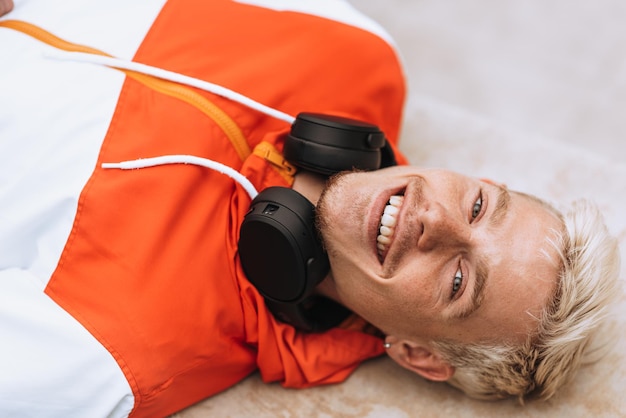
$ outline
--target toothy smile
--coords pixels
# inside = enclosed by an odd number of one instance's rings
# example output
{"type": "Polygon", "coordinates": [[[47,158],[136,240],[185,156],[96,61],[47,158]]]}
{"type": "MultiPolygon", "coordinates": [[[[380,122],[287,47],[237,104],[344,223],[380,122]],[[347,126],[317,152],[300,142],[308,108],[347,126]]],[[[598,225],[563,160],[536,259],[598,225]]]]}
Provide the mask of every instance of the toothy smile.
{"type": "Polygon", "coordinates": [[[386,256],[392,242],[398,219],[398,215],[404,199],[404,196],[400,195],[393,195],[389,200],[384,209],[382,216],[381,216],[377,239],[377,246],[379,258],[382,262],[386,256]]]}

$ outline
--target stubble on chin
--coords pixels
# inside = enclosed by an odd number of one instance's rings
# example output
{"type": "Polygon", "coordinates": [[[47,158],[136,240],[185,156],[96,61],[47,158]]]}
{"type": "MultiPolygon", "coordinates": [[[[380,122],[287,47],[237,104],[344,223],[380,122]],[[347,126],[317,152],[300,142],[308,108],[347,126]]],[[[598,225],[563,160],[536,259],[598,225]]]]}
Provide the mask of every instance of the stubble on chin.
{"type": "Polygon", "coordinates": [[[325,251],[329,251],[329,249],[325,237],[325,232],[330,230],[333,226],[329,220],[331,214],[338,210],[333,204],[341,197],[340,189],[346,175],[352,173],[347,171],[335,174],[329,178],[321,194],[316,207],[315,214],[315,225],[317,230],[323,247],[325,251]]]}

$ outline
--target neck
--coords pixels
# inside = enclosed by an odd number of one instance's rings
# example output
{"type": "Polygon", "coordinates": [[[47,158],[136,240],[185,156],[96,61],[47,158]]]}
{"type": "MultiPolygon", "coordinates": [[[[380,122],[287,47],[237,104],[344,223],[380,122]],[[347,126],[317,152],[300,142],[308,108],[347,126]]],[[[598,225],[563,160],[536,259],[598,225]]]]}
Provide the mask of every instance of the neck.
{"type": "Polygon", "coordinates": [[[323,176],[307,171],[300,171],[295,176],[293,185],[293,189],[301,194],[315,205],[316,205],[325,186],[327,179],[323,176]]]}

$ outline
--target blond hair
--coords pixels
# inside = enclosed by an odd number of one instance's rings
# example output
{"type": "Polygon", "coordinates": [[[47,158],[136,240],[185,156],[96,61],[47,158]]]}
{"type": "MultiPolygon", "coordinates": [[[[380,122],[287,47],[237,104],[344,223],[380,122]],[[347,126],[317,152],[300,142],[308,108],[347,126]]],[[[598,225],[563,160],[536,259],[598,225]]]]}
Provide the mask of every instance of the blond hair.
{"type": "Polygon", "coordinates": [[[552,242],[559,254],[561,266],[555,293],[541,315],[537,330],[520,346],[503,346],[472,344],[461,344],[450,341],[439,341],[432,343],[447,362],[456,367],[455,374],[448,383],[462,390],[471,397],[489,400],[517,397],[521,403],[528,398],[549,399],[562,386],[570,380],[581,365],[586,363],[593,353],[592,342],[609,311],[610,303],[617,292],[617,287],[620,261],[617,240],[609,234],[602,216],[596,206],[587,201],[576,201],[563,217],[564,232],[555,231],[558,238],[552,242]]]}

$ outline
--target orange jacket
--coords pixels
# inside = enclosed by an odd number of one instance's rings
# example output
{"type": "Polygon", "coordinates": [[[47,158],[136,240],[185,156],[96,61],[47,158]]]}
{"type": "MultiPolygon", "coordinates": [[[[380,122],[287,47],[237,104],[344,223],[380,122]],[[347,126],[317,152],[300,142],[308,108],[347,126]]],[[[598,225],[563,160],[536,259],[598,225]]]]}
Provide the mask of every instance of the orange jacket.
{"type": "MultiPolygon", "coordinates": [[[[134,416],[167,415],[227,388],[258,369],[264,381],[279,381],[292,388],[343,381],[361,361],[383,353],[380,339],[362,332],[337,328],[322,334],[305,334],[275,320],[265,307],[262,296],[246,281],[236,255],[239,227],[251,199],[232,179],[198,166],[174,165],[130,171],[101,169],[100,164],[171,154],[188,154],[212,159],[231,166],[249,178],[259,190],[272,185],[289,186],[289,178],[254,149],[263,142],[280,151],[287,124],[220,97],[193,90],[226,115],[226,122],[217,123],[196,105],[127,76],[92,175],[82,191],[72,229],[57,266],[44,292],[85,326],[114,357],[129,382],[135,398],[134,416]],[[232,141],[233,135],[245,138],[246,147],[236,150],[232,141]],[[224,126],[234,127],[238,132],[226,134],[224,126]]],[[[394,143],[398,139],[404,95],[404,77],[395,51],[383,38],[352,25],[303,13],[270,9],[226,0],[199,1],[179,0],[166,3],[132,60],[218,83],[289,114],[307,111],[340,114],[376,123],[394,143]]]]}

